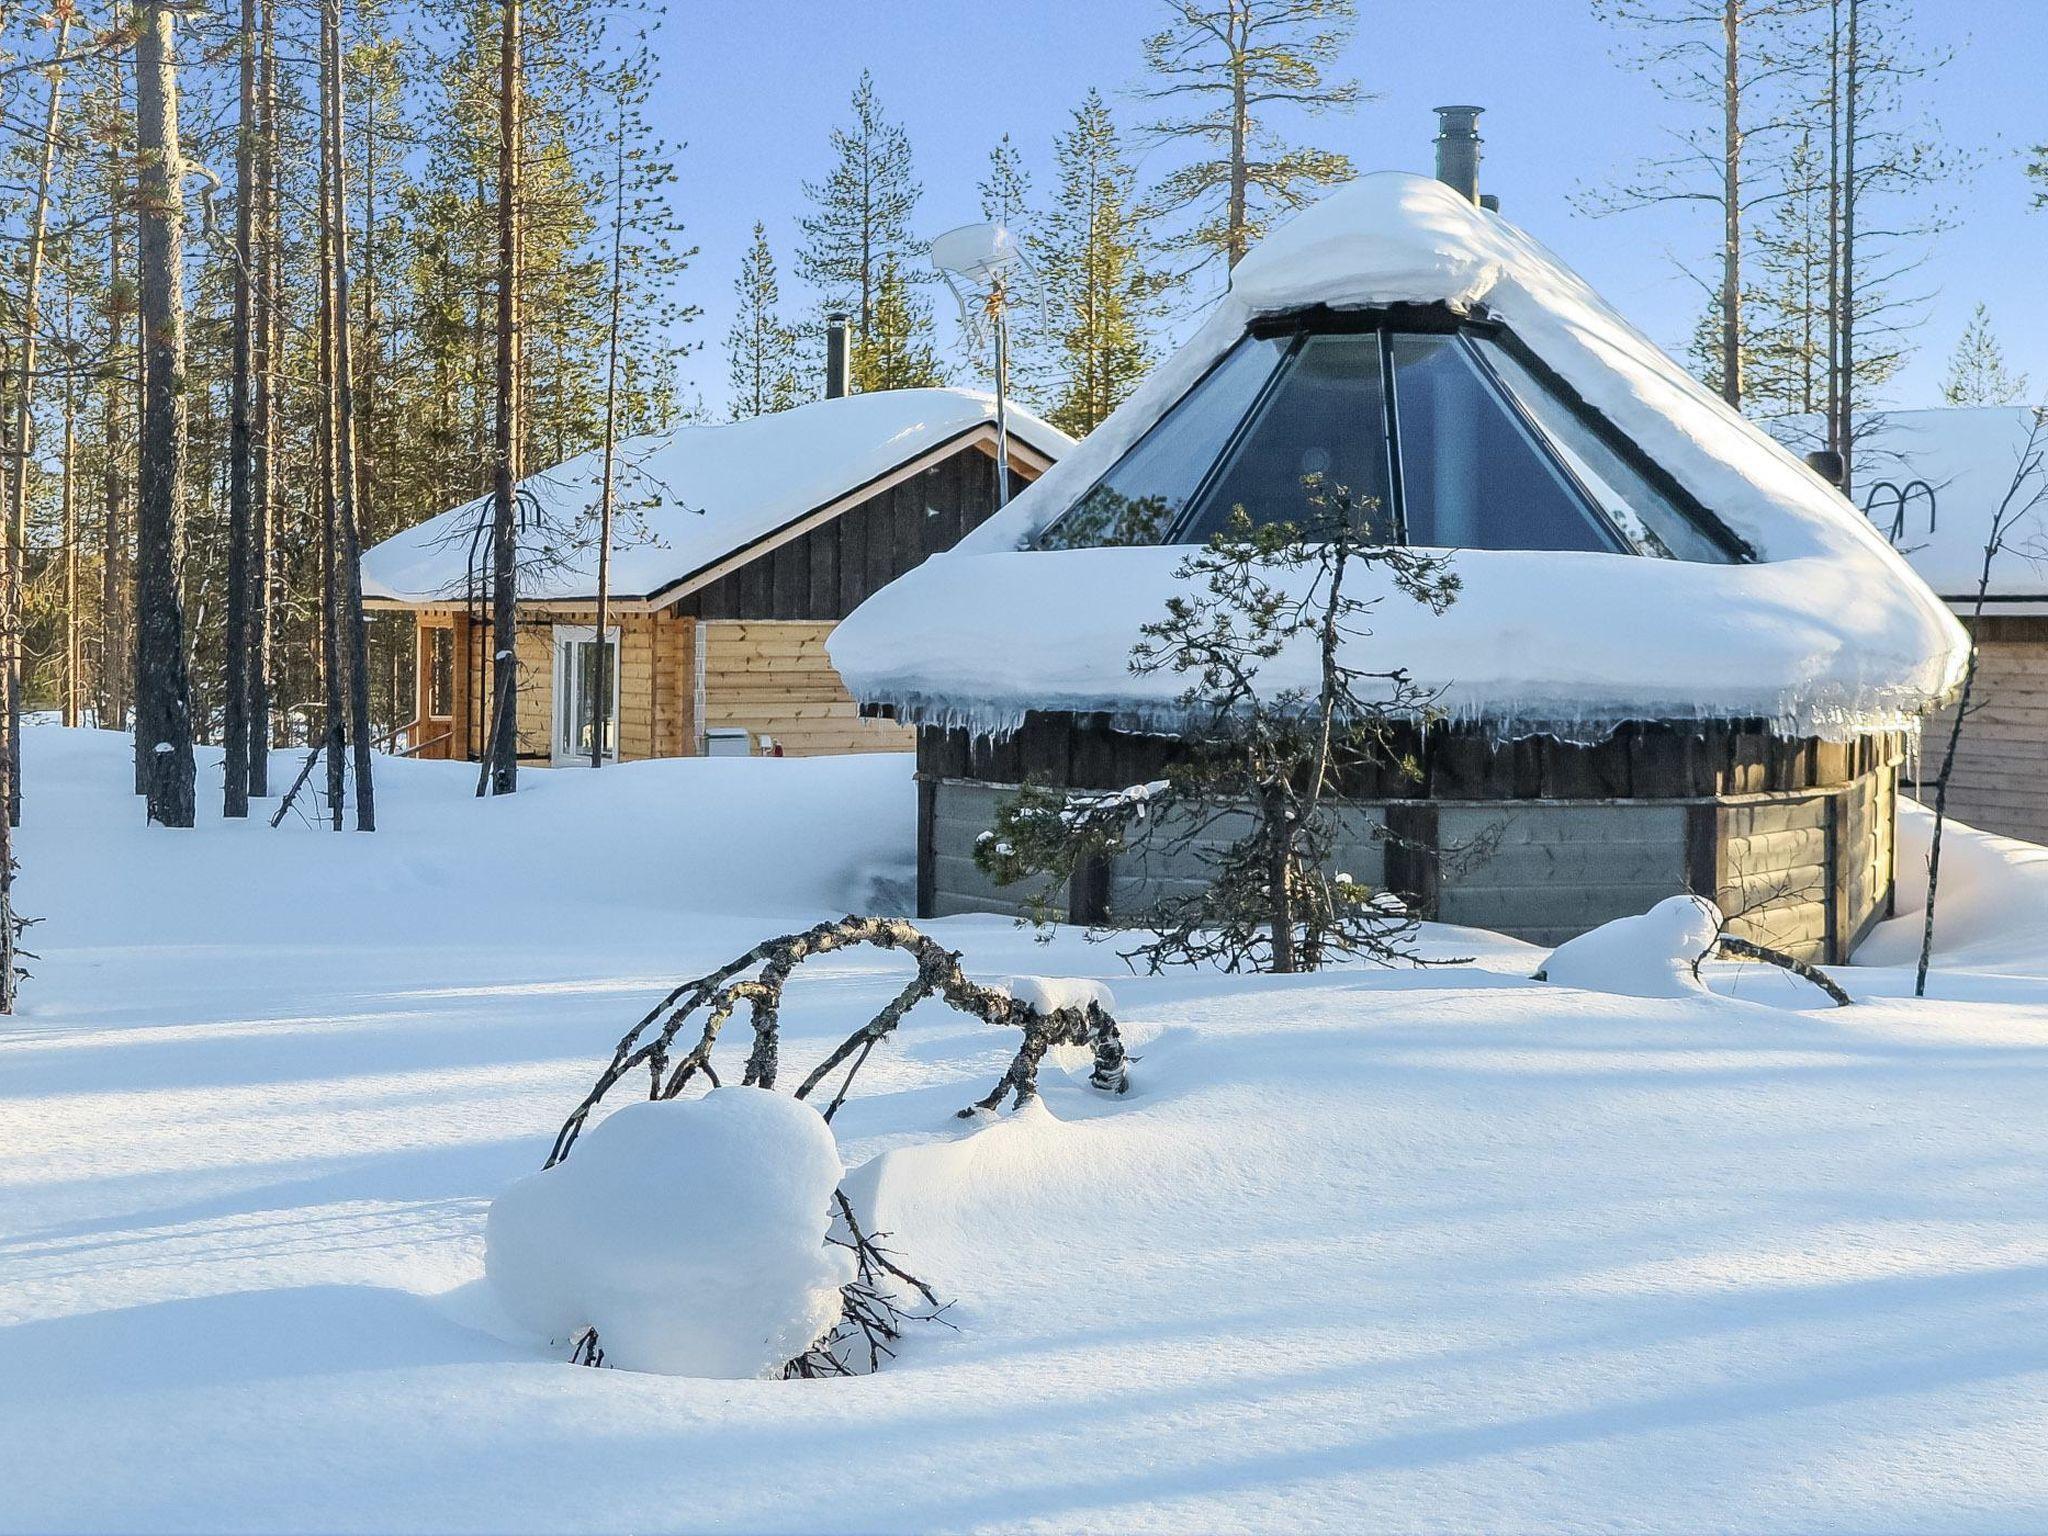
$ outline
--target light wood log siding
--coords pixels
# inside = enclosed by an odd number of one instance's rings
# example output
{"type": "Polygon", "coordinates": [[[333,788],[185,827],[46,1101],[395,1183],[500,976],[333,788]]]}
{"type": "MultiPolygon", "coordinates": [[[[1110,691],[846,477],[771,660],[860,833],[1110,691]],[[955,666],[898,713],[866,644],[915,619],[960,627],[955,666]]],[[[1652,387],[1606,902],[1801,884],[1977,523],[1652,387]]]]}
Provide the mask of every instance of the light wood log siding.
{"type": "MultiPolygon", "coordinates": [[[[1978,829],[2048,843],[2048,616],[1986,616],[1978,636],[1979,666],[1972,713],[1965,725],[1947,801],[1949,815],[1978,829]]],[[[1930,804],[1953,720],[1952,710],[1929,719],[1918,763],[1921,782],[1907,787],[1930,804]]]]}
{"type": "MultiPolygon", "coordinates": [[[[778,741],[790,755],[912,749],[912,732],[883,721],[864,721],[824,655],[824,639],[835,623],[883,586],[954,543],[994,513],[997,480],[993,444],[978,440],[905,480],[877,491],[819,525],[760,552],[737,568],[656,611],[615,614],[621,634],[620,756],[627,760],[698,753],[704,726],[737,726],[778,741]],[[711,634],[720,654],[702,677],[707,719],[694,717],[700,683],[695,652],[698,633],[711,634]]],[[[522,613],[519,635],[519,751],[530,763],[553,760],[553,626],[595,624],[595,605],[522,613]]],[[[442,609],[417,615],[421,661],[435,627],[455,630],[452,737],[432,754],[476,760],[488,711],[477,708],[478,678],[485,630],[463,613],[442,609]]],[[[1013,489],[1029,483],[1038,471],[1012,454],[1013,489]]]]}
{"type": "Polygon", "coordinates": [[[825,643],[834,625],[822,622],[764,621],[760,622],[705,622],[697,630],[703,658],[701,673],[702,729],[742,728],[750,732],[752,750],[762,751],[761,737],[771,738],[790,756],[873,751],[911,751],[915,733],[885,720],[865,719],[829,661],[825,643]]]}
{"type": "MultiPolygon", "coordinates": [[[[621,761],[683,755],[694,750],[696,731],[691,714],[694,667],[692,653],[694,625],[670,613],[618,615],[614,625],[620,632],[619,754],[621,761]]],[[[540,620],[521,620],[516,649],[519,662],[518,730],[520,755],[530,761],[552,761],[555,625],[594,627],[596,616],[594,607],[586,611],[564,610],[540,620]]],[[[452,755],[474,759],[488,711],[472,712],[487,629],[459,615],[424,615],[418,624],[422,658],[434,627],[453,627],[456,633],[457,674],[453,682],[452,755]]],[[[481,696],[489,700],[489,677],[486,668],[481,696]]]]}

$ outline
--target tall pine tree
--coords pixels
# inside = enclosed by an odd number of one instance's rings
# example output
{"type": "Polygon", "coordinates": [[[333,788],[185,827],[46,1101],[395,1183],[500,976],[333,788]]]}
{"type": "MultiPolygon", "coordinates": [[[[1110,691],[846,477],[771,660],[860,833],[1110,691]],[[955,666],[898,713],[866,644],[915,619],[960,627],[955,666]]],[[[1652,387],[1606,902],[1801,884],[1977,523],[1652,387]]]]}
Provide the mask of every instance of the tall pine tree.
{"type": "Polygon", "coordinates": [[[1168,114],[1149,128],[1162,141],[1193,146],[1197,158],[1167,176],[1152,194],[1151,209],[1161,218],[1193,221],[1168,240],[1167,247],[1191,258],[1189,271],[1220,256],[1234,267],[1274,216],[1311,202],[1322,189],[1354,175],[1349,158],[1329,149],[1287,144],[1272,123],[1273,114],[1287,110],[1315,114],[1352,107],[1360,97],[1357,82],[1327,77],[1355,25],[1355,0],[1168,0],[1171,22],[1143,43],[1146,63],[1159,82],[1143,93],[1168,114]]]}
{"type": "Polygon", "coordinates": [[[739,307],[727,340],[733,419],[738,420],[787,409],[804,399],[798,380],[798,346],[795,331],[781,318],[779,282],[764,223],[755,221],[751,246],[743,257],[734,287],[739,307]]]}
{"type": "Polygon", "coordinates": [[[843,309],[850,313],[856,353],[871,350],[877,328],[884,266],[893,260],[900,274],[911,267],[914,245],[910,222],[923,189],[914,178],[910,145],[904,130],[886,117],[875,94],[872,76],[864,69],[852,95],[852,125],[832,130],[831,141],[836,160],[825,181],[802,186],[814,210],[800,221],[805,241],[799,251],[799,274],[823,294],[826,309],[843,309]]]}
{"type": "Polygon", "coordinates": [[[1162,285],[1144,265],[1139,228],[1134,213],[1135,179],[1110,113],[1099,92],[1091,89],[1055,146],[1059,178],[1052,205],[1030,243],[1042,274],[1052,349],[1046,392],[1051,422],[1075,436],[1084,436],[1103,420],[1141,380],[1150,362],[1145,325],[1156,314],[1162,285]]]}
{"type": "Polygon", "coordinates": [[[2002,349],[1992,330],[1987,306],[1980,301],[1951,356],[1941,392],[1946,405],[1962,407],[2008,405],[2018,402],[2027,390],[2027,376],[2010,372],[2002,349]]]}
{"type": "Polygon", "coordinates": [[[876,276],[870,327],[866,340],[855,344],[851,369],[853,387],[858,392],[925,387],[946,383],[946,373],[935,348],[930,304],[906,279],[897,255],[884,256],[876,276]]]}

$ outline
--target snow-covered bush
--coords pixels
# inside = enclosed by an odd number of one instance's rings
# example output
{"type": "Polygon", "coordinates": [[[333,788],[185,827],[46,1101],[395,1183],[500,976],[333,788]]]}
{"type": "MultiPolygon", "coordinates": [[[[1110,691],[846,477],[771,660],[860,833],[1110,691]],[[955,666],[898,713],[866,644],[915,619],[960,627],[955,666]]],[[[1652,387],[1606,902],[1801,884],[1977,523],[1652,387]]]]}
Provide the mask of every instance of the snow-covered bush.
{"type": "Polygon", "coordinates": [[[1699,996],[1704,990],[1697,974],[1697,964],[1717,943],[1724,917],[1713,901],[1692,894],[1665,898],[1643,914],[1611,921],[1563,944],[1552,953],[1539,975],[1551,983],[1642,998],[1699,996]]]}
{"type": "Polygon", "coordinates": [[[556,1342],[595,1327],[608,1364],[656,1373],[730,1378],[771,1377],[840,1322],[843,1286],[855,1275],[852,1252],[825,1242],[841,1166],[832,1132],[815,1109],[786,1095],[737,1086],[716,1089],[701,1098],[635,1102],[598,1123],[581,1138],[575,1157],[511,1185],[491,1206],[486,1231],[486,1270],[496,1294],[514,1321],[556,1342]]]}

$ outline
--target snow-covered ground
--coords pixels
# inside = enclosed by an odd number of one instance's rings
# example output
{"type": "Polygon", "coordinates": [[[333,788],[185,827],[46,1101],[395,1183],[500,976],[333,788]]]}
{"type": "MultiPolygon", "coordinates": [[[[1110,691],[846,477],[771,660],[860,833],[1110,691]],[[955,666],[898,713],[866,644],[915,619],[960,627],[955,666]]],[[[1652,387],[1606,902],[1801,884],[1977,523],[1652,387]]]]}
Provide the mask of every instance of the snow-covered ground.
{"type": "MultiPolygon", "coordinates": [[[[1109,977],[1135,1054],[1133,1094],[1113,1101],[1054,1069],[1041,1108],[971,1125],[951,1113],[992,1084],[1015,1041],[926,1004],[870,1066],[834,1129],[852,1178],[907,1261],[955,1301],[956,1332],[927,1327],[882,1376],[832,1382],[715,1381],[580,1368],[514,1338],[481,1286],[487,1203],[542,1162],[553,1130],[652,996],[776,931],[891,897],[906,881],[914,797],[903,759],[693,761],[529,776],[515,800],[476,803],[461,765],[386,765],[375,838],[207,822],[191,834],[141,828],[118,737],[31,730],[20,906],[43,919],[24,1015],[0,1024],[0,1525],[8,1529],[1916,1529],[2048,1529],[2048,852],[1959,834],[1949,847],[1943,954],[1927,1002],[1911,1001],[1911,918],[1871,940],[1844,1011],[1764,967],[1716,970],[1717,995],[1648,1000],[1528,981],[1542,954],[1489,936],[1436,930],[1435,951],[1477,955],[1474,967],[1280,980],[1123,977],[1112,953],[1064,934],[1048,951],[997,919],[937,924],[977,972],[1109,977]]],[[[805,1062],[900,985],[900,960],[832,956],[792,985],[784,1058],[805,1062]]]]}

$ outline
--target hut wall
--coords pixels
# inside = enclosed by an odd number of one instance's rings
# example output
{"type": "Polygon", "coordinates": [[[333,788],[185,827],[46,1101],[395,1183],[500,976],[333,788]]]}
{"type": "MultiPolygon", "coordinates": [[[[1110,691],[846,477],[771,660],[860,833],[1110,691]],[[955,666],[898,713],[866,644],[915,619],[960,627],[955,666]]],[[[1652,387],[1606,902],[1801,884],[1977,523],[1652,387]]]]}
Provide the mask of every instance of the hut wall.
{"type": "MultiPolygon", "coordinates": [[[[1548,946],[1687,890],[1713,894],[1729,915],[1731,931],[1806,958],[1841,959],[1889,908],[1894,882],[1893,822],[1902,742],[1893,736],[1847,744],[1785,742],[1739,725],[1703,732],[1640,730],[1592,747],[1539,738],[1496,748],[1467,733],[1438,731],[1416,742],[1422,778],[1360,783],[1343,803],[1335,861],[1358,879],[1398,892],[1439,920],[1488,928],[1548,946]]],[[[919,733],[921,912],[1022,911],[1019,893],[993,886],[973,864],[974,843],[992,824],[1000,801],[1025,779],[1089,789],[1114,788],[1155,778],[1180,748],[1168,738],[1126,735],[1062,715],[1032,716],[1018,736],[998,742],[930,728],[919,733]]],[[[1204,877],[1203,853],[1229,844],[1234,834],[1225,821],[1199,841],[1175,848],[1170,827],[1063,897],[1062,908],[1088,921],[1134,917],[1163,897],[1193,891],[1204,877]]]]}
{"type": "MultiPolygon", "coordinates": [[[[1970,826],[2035,842],[2048,842],[2048,615],[2040,616],[1989,616],[1976,627],[1979,650],[1979,672],[1973,698],[1981,703],[1966,724],[1948,796],[1949,813],[1970,826]]],[[[1928,722],[1918,765],[1925,784],[1908,786],[1924,799],[1931,798],[1952,723],[1952,712],[1945,712],[1928,722]]]]}

